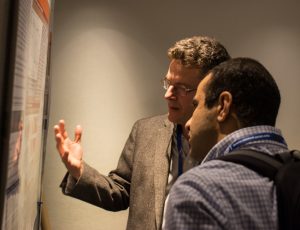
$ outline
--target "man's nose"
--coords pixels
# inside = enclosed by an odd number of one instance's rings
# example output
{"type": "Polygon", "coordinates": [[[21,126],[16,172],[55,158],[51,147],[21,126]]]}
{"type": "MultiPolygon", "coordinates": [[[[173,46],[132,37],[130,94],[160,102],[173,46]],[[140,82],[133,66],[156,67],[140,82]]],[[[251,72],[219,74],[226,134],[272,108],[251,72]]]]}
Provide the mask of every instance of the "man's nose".
{"type": "Polygon", "coordinates": [[[188,131],[190,131],[190,126],[191,118],[186,122],[185,127],[185,129],[188,131]]]}
{"type": "Polygon", "coordinates": [[[176,97],[176,95],[174,93],[174,86],[170,85],[166,91],[165,96],[164,94],[165,99],[175,99],[176,97]]]}

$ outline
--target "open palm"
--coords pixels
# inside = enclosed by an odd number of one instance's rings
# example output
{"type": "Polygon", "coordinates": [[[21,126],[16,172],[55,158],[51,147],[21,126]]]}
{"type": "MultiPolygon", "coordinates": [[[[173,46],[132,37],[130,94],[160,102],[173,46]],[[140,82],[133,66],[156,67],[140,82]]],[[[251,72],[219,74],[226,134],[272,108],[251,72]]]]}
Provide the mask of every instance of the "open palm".
{"type": "Polygon", "coordinates": [[[83,168],[82,159],[83,151],[80,143],[82,132],[82,128],[79,126],[76,127],[75,132],[75,137],[74,141],[70,140],[67,133],[65,129],[65,124],[64,120],[60,120],[58,125],[54,125],[54,130],[56,143],[56,147],[59,153],[61,158],[70,174],[77,179],[81,176],[83,168]]]}

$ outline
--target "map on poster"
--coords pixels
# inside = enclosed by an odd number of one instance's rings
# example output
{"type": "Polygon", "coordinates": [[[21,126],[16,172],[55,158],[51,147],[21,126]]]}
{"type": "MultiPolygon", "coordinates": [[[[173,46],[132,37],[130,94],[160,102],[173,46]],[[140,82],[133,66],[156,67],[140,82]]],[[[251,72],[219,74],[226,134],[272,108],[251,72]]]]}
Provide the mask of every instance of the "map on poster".
{"type": "Polygon", "coordinates": [[[47,71],[49,44],[49,27],[50,5],[48,0],[19,0],[17,10],[18,19],[17,23],[15,55],[13,75],[13,84],[11,110],[11,117],[7,174],[2,221],[2,229],[36,229],[39,221],[39,205],[41,190],[41,178],[43,155],[43,129],[45,84],[47,76],[47,71]]]}

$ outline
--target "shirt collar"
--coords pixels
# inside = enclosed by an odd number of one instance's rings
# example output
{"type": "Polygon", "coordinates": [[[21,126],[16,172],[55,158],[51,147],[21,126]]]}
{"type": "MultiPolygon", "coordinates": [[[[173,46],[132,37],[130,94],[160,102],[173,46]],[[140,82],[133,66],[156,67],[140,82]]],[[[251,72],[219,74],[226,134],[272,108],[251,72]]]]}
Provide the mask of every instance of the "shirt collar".
{"type": "MultiPolygon", "coordinates": [[[[204,162],[217,158],[226,154],[230,152],[231,151],[230,146],[233,143],[239,140],[250,137],[254,135],[258,135],[262,133],[271,133],[276,134],[280,136],[282,136],[281,131],[278,129],[272,126],[253,126],[251,127],[243,128],[236,131],[228,135],[215,145],[208,153],[202,162],[204,162]]],[[[249,141],[243,144],[238,147],[239,149],[244,148],[246,148],[256,150],[260,149],[261,146],[265,146],[266,144],[271,145],[278,145],[279,148],[287,149],[287,146],[284,140],[284,143],[280,143],[272,140],[267,140],[262,141],[258,140],[252,140],[254,141],[249,141]]],[[[266,147],[261,151],[271,154],[266,147]]]]}

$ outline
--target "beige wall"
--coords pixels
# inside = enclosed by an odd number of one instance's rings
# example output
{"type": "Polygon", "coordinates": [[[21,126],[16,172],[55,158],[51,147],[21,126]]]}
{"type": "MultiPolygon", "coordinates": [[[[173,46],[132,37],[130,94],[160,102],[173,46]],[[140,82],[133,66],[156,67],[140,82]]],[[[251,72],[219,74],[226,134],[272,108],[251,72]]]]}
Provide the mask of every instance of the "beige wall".
{"type": "Polygon", "coordinates": [[[47,145],[44,178],[44,189],[51,227],[56,230],[64,229],[126,229],[127,211],[111,213],[77,200],[62,195],[58,186],[66,171],[55,149],[52,127],[61,117],[66,120],[70,136],[76,124],[80,123],[84,130],[83,137],[84,159],[101,172],[105,174],[115,168],[120,153],[134,121],[145,116],[164,113],[166,109],[160,80],[166,72],[168,65],[166,50],[174,41],[191,35],[202,34],[216,37],[227,47],[233,57],[240,56],[249,56],[262,62],[274,76],[280,87],[283,99],[277,126],[281,128],[291,148],[300,148],[300,136],[298,120],[300,116],[299,98],[300,70],[299,66],[300,54],[300,17],[299,13],[300,5],[297,1],[284,1],[285,4],[272,1],[207,1],[193,0],[185,1],[179,0],[149,1],[131,0],[126,1],[84,0],[56,0],[54,10],[54,22],[52,46],[51,71],[52,80],[51,89],[50,124],[47,145]]]}

